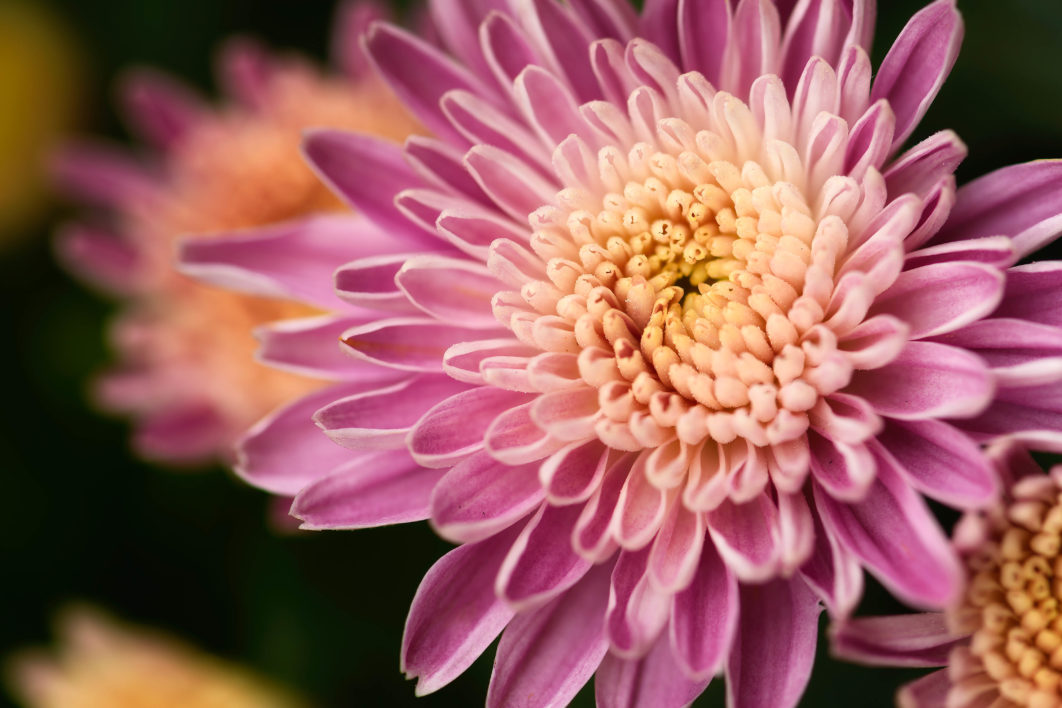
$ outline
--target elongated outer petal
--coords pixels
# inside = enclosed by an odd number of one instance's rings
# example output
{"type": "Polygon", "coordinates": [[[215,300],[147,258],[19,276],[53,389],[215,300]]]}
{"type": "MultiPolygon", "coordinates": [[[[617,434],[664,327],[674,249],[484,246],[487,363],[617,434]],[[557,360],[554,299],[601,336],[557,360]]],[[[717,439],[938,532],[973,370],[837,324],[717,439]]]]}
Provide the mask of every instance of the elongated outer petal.
{"type": "Polygon", "coordinates": [[[962,573],[958,560],[947,539],[922,499],[914,492],[888,459],[876,455],[878,468],[877,477],[864,501],[851,504],[838,503],[816,485],[814,491],[815,504],[821,514],[827,533],[833,534],[866,565],[887,588],[904,601],[916,607],[942,608],[954,600],[962,582],[962,573]]]}
{"type": "Polygon", "coordinates": [[[366,246],[385,236],[369,221],[355,217],[321,216],[265,228],[228,234],[184,238],[179,244],[178,269],[184,274],[222,287],[264,296],[294,299],[332,310],[343,307],[333,290],[332,274],[336,267],[363,254],[366,246]]]}
{"type": "Polygon", "coordinates": [[[692,680],[684,674],[670,649],[668,642],[663,637],[643,659],[622,659],[610,653],[603,659],[595,677],[595,695],[598,708],[681,708],[690,704],[708,686],[709,680],[692,680]]]}
{"type": "Polygon", "coordinates": [[[497,575],[495,586],[497,594],[511,605],[520,608],[532,607],[550,600],[574,585],[591,568],[591,563],[576,554],[572,548],[571,535],[580,511],[579,506],[557,507],[543,505],[513,544],[497,575]]]}
{"type": "Polygon", "coordinates": [[[732,708],[788,708],[796,705],[810,677],[817,640],[817,620],[820,608],[816,597],[801,579],[776,579],[764,584],[742,585],[740,596],[741,618],[727,665],[727,689],[728,705],[732,708]]]}
{"type": "Polygon", "coordinates": [[[981,506],[993,499],[999,490],[999,483],[991,466],[977,445],[966,435],[947,423],[935,420],[903,421],[889,419],[877,439],[886,454],[892,458],[904,475],[917,490],[937,500],[957,508],[972,508],[981,506]]]}
{"type": "Polygon", "coordinates": [[[845,392],[864,398],[881,414],[900,419],[921,419],[947,417],[964,418],[972,417],[983,411],[992,399],[994,383],[983,360],[960,349],[930,342],[913,341],[908,344],[896,359],[881,368],[868,371],[857,371],[845,392]]]}
{"type": "Polygon", "coordinates": [[[125,295],[135,293],[146,285],[148,278],[146,273],[138,272],[139,259],[135,246],[119,235],[102,230],[97,227],[81,224],[69,224],[61,227],[55,242],[56,256],[67,269],[93,286],[112,294],[125,295]]]}
{"type": "Polygon", "coordinates": [[[501,708],[532,708],[536,706],[567,705],[594,673],[607,651],[608,642],[604,632],[604,613],[607,602],[610,565],[605,564],[590,570],[579,583],[544,607],[517,615],[503,633],[498,649],[487,698],[487,706],[501,708]]]}
{"type": "Polygon", "coordinates": [[[535,509],[545,496],[545,492],[538,480],[539,462],[512,467],[499,463],[483,451],[453,466],[442,478],[431,496],[431,517],[433,526],[440,535],[456,542],[467,542],[481,540],[509,526],[535,509]]]}
{"type": "Polygon", "coordinates": [[[924,667],[947,666],[950,650],[962,639],[950,633],[943,613],[920,613],[914,614],[844,619],[831,626],[832,649],[843,658],[868,664],[901,667],[924,667]]]}
{"type": "Polygon", "coordinates": [[[486,338],[484,334],[492,331],[449,324],[432,318],[411,318],[382,319],[356,327],[343,333],[342,341],[351,355],[366,361],[398,370],[443,372],[442,360],[447,349],[454,344],[486,338]]]}
{"type": "Polygon", "coordinates": [[[364,39],[366,48],[378,72],[391,87],[405,106],[435,135],[453,140],[457,145],[464,145],[461,137],[448,122],[439,105],[439,100],[445,92],[456,89],[468,90],[476,94],[491,95],[476,76],[427,42],[390,25],[378,23],[370,28],[364,39]]]}
{"type": "MultiPolygon", "coordinates": [[[[712,84],[717,85],[721,76],[725,51],[730,30],[731,12],[729,0],[678,0],[678,35],[683,67],[701,72],[712,84]]],[[[655,3],[663,6],[668,3],[655,3]]]]}
{"type": "Polygon", "coordinates": [[[890,49],[875,77],[871,95],[872,102],[884,97],[888,100],[896,116],[896,130],[892,148],[900,146],[910,136],[932,102],[956,60],[963,33],[962,21],[953,0],[938,0],[913,16],[890,49]]]}
{"type": "Polygon", "coordinates": [[[956,205],[936,240],[945,241],[1000,235],[1011,237],[1019,257],[1026,256],[1044,245],[1062,231],[1062,160],[1043,160],[1005,167],[964,185],[958,192],[956,205]]]}
{"type": "Polygon", "coordinates": [[[150,69],[136,69],[121,78],[119,92],[127,117],[139,134],[163,148],[169,147],[182,138],[207,110],[201,98],[193,91],[175,79],[150,69]]]}
{"type": "Polygon", "coordinates": [[[483,266],[468,260],[438,256],[417,256],[405,262],[395,278],[397,284],[413,304],[438,319],[449,322],[459,322],[466,326],[496,327],[497,322],[491,310],[491,297],[503,287],[483,266]]]}
{"type": "Polygon", "coordinates": [[[293,496],[309,483],[349,461],[351,453],[328,439],[312,422],[312,414],[322,406],[337,399],[380,386],[380,382],[364,382],[357,384],[342,384],[324,388],[275,411],[252,427],[237,444],[238,461],[234,469],[239,476],[255,486],[280,495],[293,496]]]}
{"type": "Polygon", "coordinates": [[[945,705],[952,683],[949,673],[945,668],[931,673],[902,687],[897,696],[897,704],[903,708],[935,708],[945,705]]]}
{"type": "Polygon", "coordinates": [[[425,520],[429,514],[429,498],[432,490],[442,475],[442,471],[425,469],[416,464],[405,450],[372,451],[352,460],[327,476],[310,484],[297,495],[292,505],[291,514],[304,522],[300,527],[305,530],[322,529],[354,529],[425,520]]]}
{"type": "Polygon", "coordinates": [[[407,444],[415,459],[423,465],[430,467],[447,467],[483,449],[483,435],[498,415],[529,400],[527,395],[514,393],[493,387],[485,386],[466,391],[440,402],[425,414],[409,433],[407,444]]]}
{"type": "Polygon", "coordinates": [[[688,675],[695,678],[709,679],[719,671],[727,657],[736,631],[739,614],[738,584],[735,578],[712,546],[708,544],[703,548],[698,567],[690,585],[674,597],[671,610],[669,635],[672,651],[688,675]]]}
{"type": "Polygon", "coordinates": [[[418,677],[417,695],[426,695],[444,686],[463,672],[494,640],[514,615],[513,611],[494,594],[493,580],[519,528],[498,534],[478,543],[462,545],[444,556],[426,573],[411,604],[402,642],[401,669],[409,678],[418,677]]]}
{"type": "Polygon", "coordinates": [[[801,576],[822,599],[833,618],[848,616],[855,608],[863,595],[863,573],[857,558],[843,546],[835,535],[826,532],[819,513],[812,513],[814,528],[814,542],[812,554],[800,569],[801,576]]]}
{"type": "Polygon", "coordinates": [[[261,342],[255,358],[274,367],[317,378],[336,380],[394,377],[387,369],[356,360],[340,351],[339,340],[341,333],[360,323],[361,319],[357,317],[323,315],[318,317],[285,320],[256,328],[253,335],[261,342]]]}
{"type": "MultiPolygon", "coordinates": [[[[434,238],[413,227],[402,215],[394,204],[396,195],[403,190],[420,186],[422,182],[403,158],[401,146],[372,136],[334,130],[319,129],[308,132],[305,136],[302,149],[307,160],[318,176],[359,213],[363,214],[376,224],[390,239],[409,244],[424,243],[433,244],[434,238]]],[[[332,264],[336,267],[345,261],[332,264]]]]}

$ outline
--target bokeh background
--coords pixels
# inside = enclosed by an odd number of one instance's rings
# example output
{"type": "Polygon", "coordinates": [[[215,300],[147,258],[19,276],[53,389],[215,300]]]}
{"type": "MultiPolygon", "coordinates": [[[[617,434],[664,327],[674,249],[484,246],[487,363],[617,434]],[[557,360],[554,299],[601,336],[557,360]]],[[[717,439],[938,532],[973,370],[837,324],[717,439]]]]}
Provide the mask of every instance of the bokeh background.
{"type": "MultiPolygon", "coordinates": [[[[21,647],[52,642],[52,615],[71,600],[87,600],[136,622],[156,626],[293,687],[319,706],[469,706],[483,703],[490,671],[489,655],[442,692],[419,700],[397,670],[405,611],[424,571],[449,547],[422,524],[355,532],[276,534],[267,521],[267,498],[221,469],[178,472],[151,467],[129,455],[127,423],[97,415],[87,401],[87,381],[109,361],[103,331],[115,305],[70,280],[52,261],[51,231],[68,209],[45,190],[38,157],[57,132],[94,133],[127,140],[111,103],[114,75],[129,64],[159,66],[210,92],[212,56],[221,39],[236,33],[254,35],[277,47],[290,47],[323,60],[334,3],[319,0],[0,0],[0,500],[0,658],[21,647]]],[[[968,143],[971,155],[959,170],[960,183],[1008,163],[1062,154],[1062,4],[1058,0],[959,0],[968,31],[958,64],[915,138],[949,126],[968,143]]],[[[918,672],[866,669],[833,662],[822,649],[803,705],[891,706],[894,688],[918,672]]],[[[881,0],[874,65],[922,0],[881,0]]],[[[871,582],[863,610],[869,613],[899,609],[871,582]]],[[[720,681],[696,705],[723,705],[720,681]]],[[[593,705],[589,688],[576,704],[593,705]]],[[[1,689],[0,703],[14,705],[1,689]]]]}

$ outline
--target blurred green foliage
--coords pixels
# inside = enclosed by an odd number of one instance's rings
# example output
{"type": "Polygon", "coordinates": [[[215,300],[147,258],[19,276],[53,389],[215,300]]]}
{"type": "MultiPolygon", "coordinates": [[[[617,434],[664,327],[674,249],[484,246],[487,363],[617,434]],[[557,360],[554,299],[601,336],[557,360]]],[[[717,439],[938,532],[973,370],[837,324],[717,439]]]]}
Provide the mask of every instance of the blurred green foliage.
{"type": "MultiPolygon", "coordinates": [[[[278,535],[267,526],[267,498],[222,470],[174,473],[139,462],[128,455],[127,424],[95,415],[86,400],[87,383],[109,360],[103,332],[115,306],[69,280],[51,261],[49,223],[40,223],[17,246],[0,255],[3,398],[0,407],[0,470],[5,507],[0,519],[3,580],[0,584],[0,656],[22,645],[51,642],[50,616],[68,600],[89,600],[137,622],[159,626],[220,655],[243,662],[304,692],[320,706],[468,706],[482,704],[490,671],[489,656],[441,693],[419,700],[398,672],[399,646],[406,609],[424,571],[448,548],[424,524],[357,532],[278,535]]],[[[963,0],[968,35],[958,65],[916,137],[947,127],[956,130],[972,151],[959,173],[962,181],[1013,162],[1062,155],[1061,3],[1056,0],[963,0]]],[[[83,130],[124,138],[109,99],[115,74],[130,63],[166,68],[209,90],[212,55],[220,39],[234,33],[258,35],[278,47],[294,47],[323,60],[333,5],[329,2],[238,0],[52,0],[47,4],[68,19],[91,56],[86,94],[94,97],[83,130]]],[[[804,705],[889,706],[896,686],[917,672],[873,670],[832,662],[822,649],[804,705]]],[[[883,1],[875,50],[876,63],[921,0],[883,1]]],[[[863,610],[884,613],[898,608],[872,583],[863,610]]],[[[721,681],[697,705],[722,705],[721,681]]],[[[593,705],[589,689],[579,696],[578,705],[593,705]]],[[[67,210],[56,206],[50,218],[57,221],[67,210]]]]}

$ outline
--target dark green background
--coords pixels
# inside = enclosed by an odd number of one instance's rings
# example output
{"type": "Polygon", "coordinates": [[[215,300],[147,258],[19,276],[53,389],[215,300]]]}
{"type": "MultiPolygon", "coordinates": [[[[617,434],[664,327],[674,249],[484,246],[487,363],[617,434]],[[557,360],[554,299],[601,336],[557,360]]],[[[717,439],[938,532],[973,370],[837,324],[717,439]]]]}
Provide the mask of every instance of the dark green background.
{"type": "MultiPolygon", "coordinates": [[[[221,470],[181,474],[154,468],[129,457],[126,424],[96,416],[85,401],[86,380],[107,363],[108,353],[100,335],[114,307],[68,279],[50,260],[49,223],[42,223],[0,255],[0,391],[0,492],[4,501],[0,519],[0,656],[26,644],[51,641],[51,614],[69,600],[89,600],[136,621],[165,628],[220,655],[238,660],[297,688],[321,706],[469,706],[483,703],[490,669],[489,656],[441,693],[418,700],[397,670],[399,646],[406,608],[424,571],[448,548],[423,524],[350,533],[332,532],[279,537],[266,526],[266,498],[221,470]]],[[[954,128],[970,146],[971,156],[960,170],[960,182],[1009,163],[1041,157],[1062,157],[1062,4],[1054,0],[971,0],[959,3],[967,22],[967,36],[959,63],[917,136],[945,127],[954,128]]],[[[84,130],[125,138],[108,102],[114,72],[130,63],[149,64],[181,74],[200,86],[210,87],[211,56],[220,39],[235,32],[256,34],[273,44],[323,56],[333,4],[322,0],[55,0],[49,3],[77,29],[91,59],[84,130]]],[[[916,673],[865,669],[835,663],[821,652],[804,705],[890,706],[893,688],[916,673]]],[[[882,0],[875,54],[877,61],[920,1],[882,0]]],[[[875,585],[864,606],[868,612],[894,609],[875,585]]],[[[720,681],[697,705],[722,705],[720,681]]],[[[583,691],[578,704],[592,705],[590,691],[583,691]]]]}

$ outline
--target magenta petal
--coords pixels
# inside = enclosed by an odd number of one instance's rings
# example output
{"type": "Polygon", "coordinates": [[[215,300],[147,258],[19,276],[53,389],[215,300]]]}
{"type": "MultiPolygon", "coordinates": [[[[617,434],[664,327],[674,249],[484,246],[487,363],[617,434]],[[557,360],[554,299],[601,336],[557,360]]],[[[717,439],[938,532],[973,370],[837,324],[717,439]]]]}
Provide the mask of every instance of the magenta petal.
{"type": "Polygon", "coordinates": [[[591,563],[577,555],[572,549],[572,531],[580,511],[579,506],[555,507],[544,504],[515,541],[498,574],[495,585],[497,594],[515,607],[526,608],[547,602],[574,585],[591,568],[591,563]]]}
{"type": "MultiPolygon", "coordinates": [[[[677,0],[677,27],[683,68],[698,71],[716,86],[721,78],[724,56],[730,31],[731,13],[729,0],[677,0]]],[[[673,18],[675,10],[671,9],[673,18]]]]}
{"type": "Polygon", "coordinates": [[[935,97],[955,62],[963,34],[962,21],[953,0],[938,0],[913,16],[890,49],[875,77],[872,90],[872,100],[887,98],[896,115],[896,132],[893,143],[894,148],[902,144],[913,131],[935,97]]]}
{"type": "Polygon", "coordinates": [[[442,475],[439,470],[427,470],[416,464],[405,450],[389,450],[369,453],[352,460],[327,476],[311,483],[297,494],[290,513],[303,521],[302,529],[356,529],[425,520],[429,515],[429,496],[442,475]]]}
{"type": "Polygon", "coordinates": [[[300,300],[329,310],[341,305],[333,290],[332,275],[337,266],[361,255],[363,251],[361,244],[383,238],[377,228],[369,221],[355,217],[319,216],[265,228],[222,235],[187,237],[180,242],[179,269],[182,273],[222,287],[264,296],[300,300]]]}
{"type": "Polygon", "coordinates": [[[438,256],[417,256],[406,261],[394,280],[413,304],[438,319],[449,322],[458,322],[467,327],[495,327],[497,322],[491,310],[491,297],[503,287],[483,266],[468,260],[438,256]]]}
{"type": "Polygon", "coordinates": [[[897,703],[904,708],[938,708],[946,705],[947,697],[952,685],[948,670],[944,669],[929,674],[903,686],[897,694],[897,703]]]}
{"type": "Polygon", "coordinates": [[[777,579],[765,584],[740,586],[740,619],[734,645],[731,650],[726,670],[728,706],[732,708],[789,708],[797,704],[810,677],[816,648],[820,607],[815,596],[801,579],[777,579]]]}
{"type": "Polygon", "coordinates": [[[120,94],[126,114],[138,133],[162,148],[170,146],[187,134],[188,130],[202,118],[207,110],[201,98],[180,82],[156,71],[140,69],[127,74],[123,79],[120,88],[120,94]]]}
{"type": "Polygon", "coordinates": [[[1062,262],[1045,261],[1014,267],[1009,270],[1003,299],[994,316],[1021,319],[1062,328],[1062,262]]]}
{"type": "Polygon", "coordinates": [[[594,673],[609,648],[603,629],[604,612],[608,597],[609,567],[605,565],[590,570],[582,580],[560,597],[540,609],[518,614],[503,633],[498,649],[487,699],[487,707],[507,708],[536,705],[567,705],[594,673]]]}
{"type": "Polygon", "coordinates": [[[344,332],[342,340],[351,355],[366,361],[400,370],[438,372],[443,372],[443,357],[450,346],[462,342],[490,338],[490,331],[447,324],[438,320],[426,318],[398,318],[378,320],[344,332]]]}
{"type": "Polygon", "coordinates": [[[843,504],[834,500],[816,485],[814,499],[828,533],[836,535],[897,597],[914,606],[938,608],[945,607],[954,599],[961,586],[962,573],[957,559],[947,539],[924,502],[910,487],[888,460],[879,456],[877,478],[864,501],[853,504],[843,504]]]}
{"type": "Polygon", "coordinates": [[[150,200],[156,193],[158,176],[147,167],[124,153],[117,147],[86,142],[65,144],[58,149],[48,165],[52,179],[63,192],[79,200],[107,207],[120,207],[133,204],[141,200],[150,200]]]}
{"type": "Polygon", "coordinates": [[[916,339],[952,331],[986,316],[994,310],[1002,297],[1005,278],[1001,271],[993,267],[975,263],[952,262],[929,265],[903,271],[888,290],[881,294],[870,311],[871,315],[883,313],[892,314],[900,318],[910,326],[910,338],[916,339]]]}
{"type": "Polygon", "coordinates": [[[739,618],[739,598],[737,581],[711,545],[705,545],[696,572],[690,585],[674,597],[671,610],[670,639],[672,650],[687,675],[696,678],[709,679],[721,669],[730,651],[739,618]]]}
{"type": "Polygon", "coordinates": [[[811,453],[810,470],[815,480],[835,499],[847,501],[858,501],[863,499],[873,481],[875,473],[875,463],[866,447],[860,443],[852,445],[824,438],[816,433],[810,433],[809,440],[811,453]]]}
{"type": "Polygon", "coordinates": [[[401,146],[371,136],[332,130],[314,130],[306,134],[302,148],[307,160],[325,183],[348,202],[358,213],[363,214],[395,240],[409,244],[423,243],[432,244],[433,238],[412,227],[394,205],[395,196],[403,190],[420,186],[421,181],[403,159],[401,146]]]}
{"type": "Polygon", "coordinates": [[[1023,386],[1001,386],[991,406],[976,418],[956,422],[957,426],[986,438],[1018,432],[1043,431],[1057,436],[1062,427],[1062,383],[1057,382],[1039,383],[1023,386]]]}
{"type": "Polygon", "coordinates": [[[261,344],[255,358],[274,367],[317,378],[338,380],[353,379],[394,378],[394,372],[385,368],[358,361],[346,355],[340,350],[339,339],[342,333],[363,320],[355,317],[325,315],[317,317],[286,320],[257,328],[254,332],[261,344]]]}
{"type": "Polygon", "coordinates": [[[640,659],[622,659],[610,653],[603,659],[595,677],[595,695],[598,708],[682,708],[691,704],[694,699],[704,691],[711,679],[691,680],[684,673],[666,641],[661,639],[645,657],[640,659]]]}
{"type": "Polygon", "coordinates": [[[1004,235],[1011,237],[1019,257],[1023,257],[1042,247],[1062,231],[1062,160],[1042,160],[1003,168],[964,185],[958,192],[956,205],[936,240],[941,241],[976,238],[985,236],[1004,235]]]}
{"type": "Polygon", "coordinates": [[[635,552],[621,551],[612,573],[606,622],[606,628],[613,652],[628,659],[644,656],[660,634],[667,621],[671,599],[669,595],[655,591],[649,582],[647,563],[649,558],[649,550],[635,552]]]}
{"type": "Polygon", "coordinates": [[[1009,318],[989,318],[974,323],[955,332],[938,337],[937,341],[971,351],[984,359],[990,365],[1000,384],[1033,384],[1057,379],[1062,361],[1062,328],[1009,318]]]}
{"type": "Polygon", "coordinates": [[[314,414],[313,420],[337,444],[356,449],[400,448],[409,431],[434,404],[468,389],[468,385],[443,376],[422,375],[409,377],[396,382],[380,382],[376,388],[338,399],[323,407],[314,414]]]}
{"type": "Polygon", "coordinates": [[[603,478],[608,459],[608,449],[597,440],[586,442],[575,442],[558,451],[540,464],[540,480],[552,503],[559,505],[585,501],[593,492],[603,478]]]}
{"type": "Polygon", "coordinates": [[[561,75],[567,79],[580,103],[600,98],[600,91],[590,64],[587,60],[589,44],[594,38],[588,29],[571,9],[552,0],[531,0],[524,5],[528,8],[525,22],[552,56],[561,75]]]}
{"type": "Polygon", "coordinates": [[[276,494],[293,496],[308,484],[350,460],[351,453],[328,439],[313,423],[312,415],[322,406],[339,398],[380,386],[379,381],[357,384],[345,384],[329,387],[311,394],[275,411],[252,427],[237,445],[238,461],[235,470],[238,475],[253,485],[276,494]]]}
{"type": "Polygon", "coordinates": [[[138,453],[148,459],[188,464],[200,464],[219,453],[224,455],[228,453],[226,437],[230,434],[218,411],[208,404],[191,403],[186,405],[177,405],[151,415],[141,421],[134,434],[133,445],[138,453]]]}
{"type": "Polygon", "coordinates": [[[527,402],[530,396],[486,386],[463,392],[441,402],[427,412],[409,433],[407,444],[415,459],[423,465],[430,467],[447,467],[469,457],[484,447],[483,436],[493,421],[502,413],[527,402]]]}
{"type": "Polygon", "coordinates": [[[115,294],[124,295],[133,293],[145,286],[148,279],[145,273],[138,273],[139,257],[133,245],[126,242],[123,237],[89,226],[78,224],[63,226],[56,240],[56,255],[67,269],[94,286],[115,294]]]}
{"type": "Polygon", "coordinates": [[[515,613],[494,594],[494,579],[518,531],[514,529],[478,543],[464,545],[443,556],[425,575],[412,602],[406,623],[402,645],[401,668],[408,678],[418,677],[417,695],[429,694],[444,686],[466,670],[493,641],[511,619],[515,613]]]}
{"type": "Polygon", "coordinates": [[[463,89],[478,94],[490,95],[477,77],[427,42],[393,26],[378,23],[371,27],[364,40],[368,52],[379,73],[389,84],[406,107],[436,135],[456,140],[458,145],[462,144],[460,137],[449,124],[439,106],[439,100],[448,90],[463,89]]]}
{"type": "Polygon", "coordinates": [[[638,17],[636,12],[632,6],[624,0],[571,0],[571,4],[575,11],[592,29],[595,36],[628,40],[633,36],[638,17]]]}
{"type": "Polygon", "coordinates": [[[948,655],[957,642],[964,639],[949,633],[944,613],[924,613],[847,619],[838,622],[830,631],[833,651],[843,658],[873,665],[923,668],[949,665],[948,655]]]}
{"type": "Polygon", "coordinates": [[[668,593],[675,593],[688,586],[695,573],[702,554],[707,532],[704,514],[689,510],[683,503],[672,503],[672,508],[662,527],[654,539],[649,561],[650,579],[658,590],[668,593]]]}
{"type": "Polygon", "coordinates": [[[992,399],[994,384],[983,359],[957,348],[933,342],[910,342],[897,358],[885,366],[869,371],[856,371],[845,393],[862,397],[872,404],[878,413],[901,419],[921,419],[947,417],[966,418],[972,417],[983,411],[992,399]]]}
{"type": "Polygon", "coordinates": [[[968,152],[966,146],[953,131],[940,131],[918,143],[891,162],[884,174],[889,194],[901,194],[909,192],[924,197],[941,179],[953,174],[968,152]]]}
{"type": "Polygon", "coordinates": [[[913,486],[921,492],[952,507],[963,508],[977,508],[992,500],[999,490],[999,483],[991,466],[976,443],[951,425],[935,420],[913,421],[888,420],[884,430],[877,439],[913,486]]]}
{"type": "Polygon", "coordinates": [[[419,310],[399,288],[395,281],[397,275],[408,260],[417,256],[407,253],[402,254],[361,257],[336,269],[334,276],[335,293],[338,298],[352,306],[413,315],[420,314],[419,310]]]}
{"type": "Polygon", "coordinates": [[[484,75],[489,70],[479,49],[478,34],[479,24],[488,13],[494,11],[505,11],[507,3],[503,0],[432,0],[428,5],[432,23],[450,51],[479,74],[484,75]]]}
{"type": "Polygon", "coordinates": [[[499,149],[486,145],[476,145],[466,154],[466,164],[479,185],[502,210],[517,221],[526,221],[528,215],[543,205],[551,202],[557,190],[557,185],[538,174],[520,159],[499,149]]]}
{"type": "Polygon", "coordinates": [[[484,452],[480,452],[457,464],[442,477],[431,497],[431,517],[433,526],[440,535],[449,540],[463,543],[481,540],[508,527],[534,510],[544,498],[544,491],[538,480],[538,464],[534,463],[511,467],[497,461],[484,452]]]}
{"type": "Polygon", "coordinates": [[[826,532],[819,514],[813,512],[812,517],[814,525],[814,543],[811,555],[801,568],[801,575],[812,589],[821,597],[830,613],[834,617],[846,617],[855,609],[863,594],[863,573],[857,558],[843,546],[835,535],[826,532]]]}

